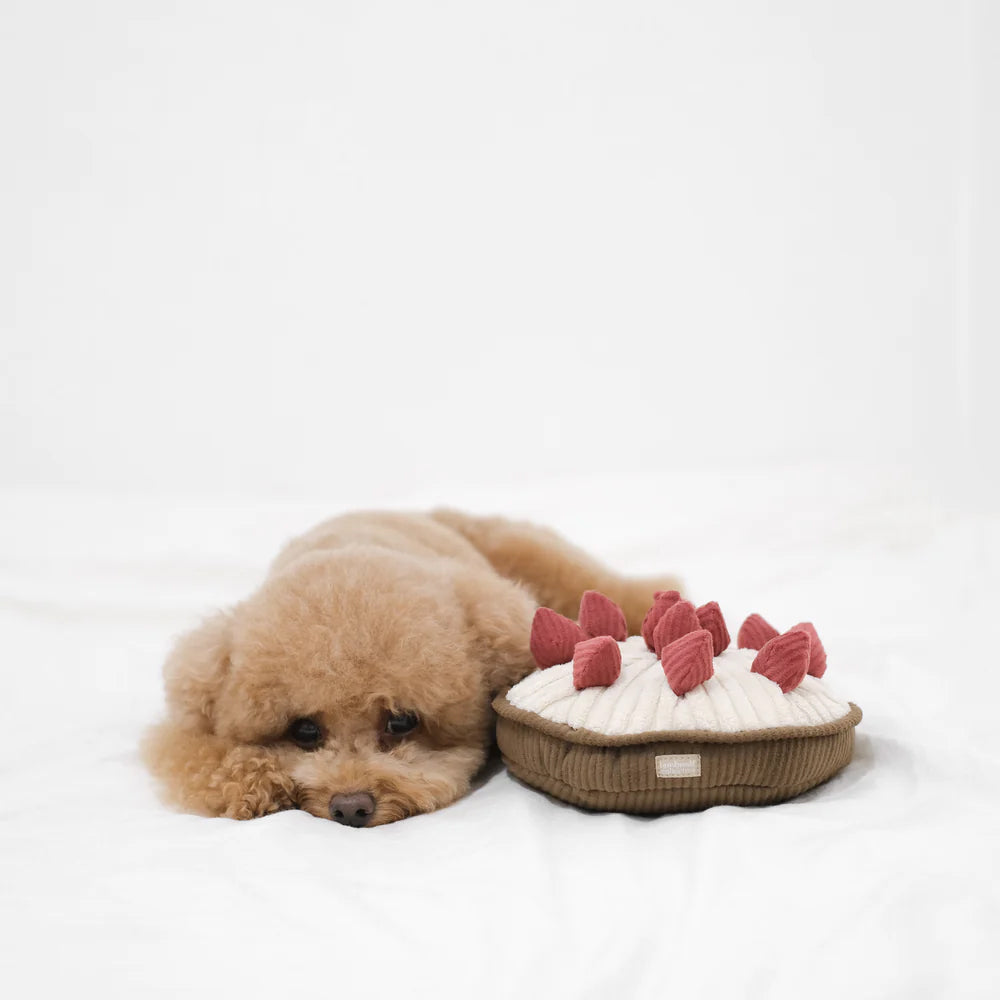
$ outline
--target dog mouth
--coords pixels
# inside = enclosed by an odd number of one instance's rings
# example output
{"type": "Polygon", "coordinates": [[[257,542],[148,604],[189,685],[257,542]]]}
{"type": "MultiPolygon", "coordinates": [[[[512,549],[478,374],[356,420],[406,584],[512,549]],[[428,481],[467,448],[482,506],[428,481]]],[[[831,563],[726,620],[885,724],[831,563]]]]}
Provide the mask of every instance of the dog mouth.
{"type": "Polygon", "coordinates": [[[329,793],[318,789],[309,790],[301,789],[293,808],[352,829],[359,829],[387,825],[423,812],[431,811],[435,806],[431,806],[422,810],[405,801],[402,796],[386,791],[357,791],[329,793]]]}
{"type": "Polygon", "coordinates": [[[303,755],[288,769],[296,790],[297,807],[315,816],[355,829],[387,825],[412,816],[433,812],[454,802],[469,790],[471,778],[482,765],[485,755],[483,747],[457,747],[433,752],[412,743],[388,753],[354,756],[323,751],[303,755]]]}

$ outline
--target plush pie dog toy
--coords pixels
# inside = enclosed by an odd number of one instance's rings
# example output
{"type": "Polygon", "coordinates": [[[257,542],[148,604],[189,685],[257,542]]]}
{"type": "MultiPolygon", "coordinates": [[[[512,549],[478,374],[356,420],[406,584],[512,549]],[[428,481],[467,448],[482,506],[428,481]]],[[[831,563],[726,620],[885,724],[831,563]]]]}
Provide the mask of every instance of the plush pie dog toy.
{"type": "Polygon", "coordinates": [[[495,699],[498,744],[508,768],[522,781],[567,802],[592,809],[648,814],[702,809],[717,804],[770,804],[791,798],[829,779],[851,761],[860,708],[835,696],[825,682],[826,653],[814,626],[805,621],[781,633],[759,615],[750,615],[740,627],[734,647],[719,605],[713,601],[698,608],[675,591],[658,591],[638,635],[628,636],[623,611],[603,594],[590,590],[583,596],[577,623],[545,607],[536,610],[531,635],[531,651],[539,668],[495,699]]]}

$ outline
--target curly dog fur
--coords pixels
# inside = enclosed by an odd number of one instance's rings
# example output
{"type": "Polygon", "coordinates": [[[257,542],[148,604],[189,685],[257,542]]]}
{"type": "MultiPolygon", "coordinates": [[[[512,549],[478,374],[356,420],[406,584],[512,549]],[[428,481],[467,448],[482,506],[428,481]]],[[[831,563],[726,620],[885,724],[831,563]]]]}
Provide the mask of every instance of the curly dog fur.
{"type": "Polygon", "coordinates": [[[374,806],[364,825],[378,825],[439,808],[462,796],[485,760],[493,739],[492,695],[534,669],[527,643],[534,609],[541,603],[573,616],[583,591],[595,587],[623,606],[631,629],[637,631],[654,589],[677,586],[673,579],[628,580],[612,572],[553,533],[533,525],[442,510],[426,514],[361,512],[329,520],[291,543],[279,554],[260,588],[233,608],[215,614],[177,642],[164,667],[168,717],[147,735],[143,755],[171,801],[187,811],[242,820],[294,807],[331,819],[334,797],[365,792],[374,806]],[[322,733],[317,746],[305,748],[289,736],[291,723],[306,718],[322,733]],[[388,731],[387,719],[409,712],[418,724],[401,736],[388,731]]]}

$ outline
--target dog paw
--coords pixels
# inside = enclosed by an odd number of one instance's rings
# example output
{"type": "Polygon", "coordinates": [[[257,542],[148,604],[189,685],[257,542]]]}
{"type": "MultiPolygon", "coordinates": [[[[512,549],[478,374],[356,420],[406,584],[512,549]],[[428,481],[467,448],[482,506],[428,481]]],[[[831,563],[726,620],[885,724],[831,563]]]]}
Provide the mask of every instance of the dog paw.
{"type": "Polygon", "coordinates": [[[227,754],[223,762],[220,786],[222,815],[234,819],[245,820],[295,807],[294,785],[290,778],[279,769],[273,759],[259,748],[251,747],[238,747],[227,754]]]}

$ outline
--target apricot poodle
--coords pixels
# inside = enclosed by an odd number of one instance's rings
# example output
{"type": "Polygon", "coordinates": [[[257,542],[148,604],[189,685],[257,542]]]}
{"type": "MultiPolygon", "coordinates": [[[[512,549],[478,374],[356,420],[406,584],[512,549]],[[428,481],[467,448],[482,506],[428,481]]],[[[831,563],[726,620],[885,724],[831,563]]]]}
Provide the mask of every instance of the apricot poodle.
{"type": "Polygon", "coordinates": [[[230,610],[218,612],[177,642],[164,667],[168,716],[145,740],[144,756],[171,801],[192,813],[246,819],[293,807],[350,826],[375,826],[446,806],[467,792],[493,742],[492,696],[534,669],[527,643],[534,610],[539,603],[574,617],[582,592],[593,587],[623,606],[632,631],[637,631],[654,590],[676,587],[672,579],[630,580],[612,572],[552,532],[530,524],[439,510],[426,514],[360,512],[331,519],[292,542],[278,555],[261,587],[230,610]]]}

